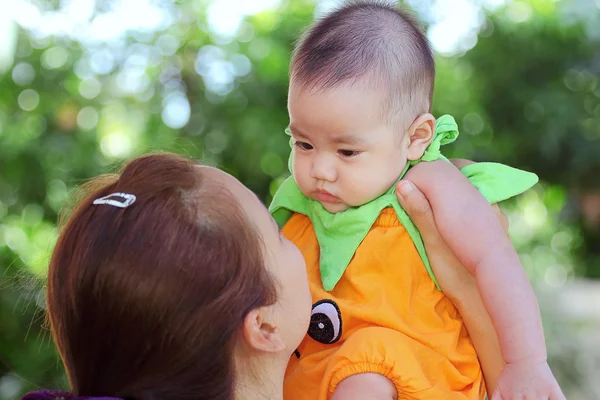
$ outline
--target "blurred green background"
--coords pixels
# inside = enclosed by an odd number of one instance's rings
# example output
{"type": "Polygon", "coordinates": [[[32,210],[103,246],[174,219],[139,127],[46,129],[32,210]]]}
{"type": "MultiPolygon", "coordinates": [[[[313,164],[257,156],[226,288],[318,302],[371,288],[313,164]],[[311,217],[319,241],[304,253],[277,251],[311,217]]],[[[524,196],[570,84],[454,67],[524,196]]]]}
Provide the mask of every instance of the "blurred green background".
{"type": "MultiPolygon", "coordinates": [[[[17,398],[26,391],[38,387],[67,387],[64,375],[44,321],[44,275],[56,235],[56,216],[75,186],[96,175],[114,170],[126,159],[148,151],[167,150],[186,154],[229,170],[267,202],[286,175],[288,144],[283,131],[287,124],[286,97],[288,63],[293,42],[303,28],[338,2],[298,0],[58,0],[50,1],[0,0],[0,277],[0,400],[17,398]]],[[[458,141],[444,149],[449,156],[502,162],[536,172],[542,181],[535,189],[504,205],[511,222],[511,235],[540,298],[551,363],[568,399],[600,399],[600,381],[594,378],[600,368],[600,260],[600,0],[406,0],[424,22],[437,55],[436,115],[453,113],[462,130],[458,141]]]]}

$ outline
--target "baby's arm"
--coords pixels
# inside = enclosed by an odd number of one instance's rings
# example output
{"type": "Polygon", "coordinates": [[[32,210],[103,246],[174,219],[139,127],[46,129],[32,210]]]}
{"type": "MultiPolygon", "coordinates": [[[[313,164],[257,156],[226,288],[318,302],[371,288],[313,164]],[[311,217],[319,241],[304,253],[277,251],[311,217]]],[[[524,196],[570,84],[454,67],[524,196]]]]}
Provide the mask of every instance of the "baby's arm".
{"type": "Polygon", "coordinates": [[[508,364],[526,359],[546,361],[546,351],[541,320],[536,298],[516,252],[498,219],[485,199],[460,171],[447,161],[438,160],[420,163],[411,169],[405,178],[411,181],[423,192],[430,202],[439,232],[460,261],[475,277],[483,301],[497,331],[504,359],[508,364]]]}

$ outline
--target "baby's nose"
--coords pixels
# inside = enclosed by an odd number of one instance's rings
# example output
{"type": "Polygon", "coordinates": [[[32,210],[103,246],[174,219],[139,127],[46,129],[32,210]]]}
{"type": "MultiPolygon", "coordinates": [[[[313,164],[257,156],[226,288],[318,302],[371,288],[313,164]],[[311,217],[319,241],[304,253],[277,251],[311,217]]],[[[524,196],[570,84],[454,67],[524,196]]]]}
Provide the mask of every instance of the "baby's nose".
{"type": "Polygon", "coordinates": [[[315,158],[312,164],[311,176],[315,179],[320,180],[331,182],[335,181],[337,177],[337,172],[334,163],[327,159],[327,157],[322,156],[320,157],[315,157],[315,158]]]}

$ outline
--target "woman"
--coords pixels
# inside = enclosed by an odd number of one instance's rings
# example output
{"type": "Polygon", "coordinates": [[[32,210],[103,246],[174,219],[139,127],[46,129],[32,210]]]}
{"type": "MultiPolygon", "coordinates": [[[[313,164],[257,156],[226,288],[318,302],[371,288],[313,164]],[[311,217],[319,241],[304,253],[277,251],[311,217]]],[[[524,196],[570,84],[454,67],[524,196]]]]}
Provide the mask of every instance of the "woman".
{"type": "MultiPolygon", "coordinates": [[[[258,198],[233,177],[217,169],[197,165],[186,159],[170,154],[155,154],[137,158],[126,165],[120,175],[100,178],[88,184],[84,195],[61,232],[50,263],[47,300],[51,330],[67,372],[72,393],[40,391],[24,396],[25,400],[111,398],[143,400],[234,399],[281,399],[286,364],[307,330],[311,308],[304,261],[297,248],[281,235],[276,224],[258,198]]],[[[481,301],[469,276],[449,253],[436,231],[427,202],[417,190],[399,198],[421,230],[440,283],[461,311],[473,338],[493,331],[482,307],[472,305],[481,301]]],[[[491,363],[482,358],[483,365],[496,365],[499,358],[494,335],[487,335],[479,344],[489,352],[491,363]]]]}

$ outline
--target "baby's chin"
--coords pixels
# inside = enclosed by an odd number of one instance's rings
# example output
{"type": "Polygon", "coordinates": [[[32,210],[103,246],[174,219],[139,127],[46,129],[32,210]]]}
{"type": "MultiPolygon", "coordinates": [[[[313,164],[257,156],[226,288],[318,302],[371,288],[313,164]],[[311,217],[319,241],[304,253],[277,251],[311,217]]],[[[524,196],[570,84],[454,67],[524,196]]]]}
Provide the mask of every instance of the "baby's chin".
{"type": "Polygon", "coordinates": [[[341,212],[346,210],[350,208],[350,206],[344,203],[330,203],[320,202],[320,203],[328,212],[333,214],[341,212]]]}

